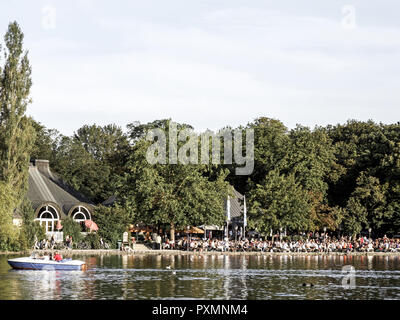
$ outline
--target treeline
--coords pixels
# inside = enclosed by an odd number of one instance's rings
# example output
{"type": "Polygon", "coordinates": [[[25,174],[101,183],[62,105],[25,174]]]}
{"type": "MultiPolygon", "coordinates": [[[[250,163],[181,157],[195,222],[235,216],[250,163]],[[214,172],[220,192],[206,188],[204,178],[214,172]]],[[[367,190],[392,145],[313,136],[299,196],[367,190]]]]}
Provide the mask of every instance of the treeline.
{"type": "MultiPolygon", "coordinates": [[[[148,164],[146,154],[153,142],[146,139],[147,131],[156,128],[168,133],[172,120],[164,119],[145,124],[133,122],[124,129],[113,124],[104,126],[84,125],[71,136],[66,136],[25,116],[31,84],[31,70],[27,56],[22,47],[23,34],[16,23],[11,23],[5,37],[4,64],[0,69],[0,126],[0,249],[13,243],[20,246],[39,231],[32,227],[33,216],[26,199],[28,163],[30,159],[48,159],[52,167],[66,182],[98,204],[94,217],[101,223],[99,234],[112,241],[119,237],[115,230],[122,230],[125,224],[142,222],[154,225],[168,225],[173,239],[175,231],[190,225],[211,224],[224,225],[224,200],[231,191],[230,185],[247,196],[248,226],[266,234],[283,228],[288,232],[302,232],[326,229],[352,235],[371,229],[375,235],[394,234],[400,230],[400,124],[381,124],[351,120],[344,124],[310,128],[299,125],[290,131],[280,120],[261,117],[240,128],[222,128],[226,132],[254,129],[254,170],[250,176],[235,175],[236,164],[148,164]],[[12,215],[16,207],[25,218],[25,237],[12,226],[12,215]],[[104,208],[100,203],[112,196],[116,198],[115,208],[104,208]]],[[[187,124],[177,124],[177,131],[193,128],[187,124]]],[[[220,141],[222,155],[224,143],[220,141]]],[[[178,148],[186,142],[179,141],[178,148]]],[[[245,142],[242,153],[246,153],[245,142]]]]}
{"type": "MultiPolygon", "coordinates": [[[[223,200],[229,192],[228,184],[247,196],[249,227],[269,234],[271,229],[275,232],[281,228],[291,232],[299,232],[321,230],[338,230],[345,234],[356,234],[371,228],[375,234],[393,234],[397,232],[400,224],[400,123],[388,125],[351,120],[344,124],[311,129],[300,125],[290,130],[280,121],[267,118],[259,118],[244,127],[234,129],[254,129],[254,172],[248,176],[235,176],[236,164],[226,165],[179,164],[175,165],[149,164],[146,159],[146,153],[152,142],[145,139],[147,131],[152,128],[160,128],[168,133],[170,120],[159,120],[146,124],[131,123],[126,132],[114,125],[103,126],[85,125],[72,136],[67,137],[36,124],[38,138],[33,157],[49,159],[54,169],[70,184],[99,204],[110,196],[117,196],[118,202],[129,213],[131,220],[157,224],[168,224],[173,228],[206,223],[224,225],[223,200]]],[[[179,124],[180,130],[191,127],[186,124],[179,124]]]]}

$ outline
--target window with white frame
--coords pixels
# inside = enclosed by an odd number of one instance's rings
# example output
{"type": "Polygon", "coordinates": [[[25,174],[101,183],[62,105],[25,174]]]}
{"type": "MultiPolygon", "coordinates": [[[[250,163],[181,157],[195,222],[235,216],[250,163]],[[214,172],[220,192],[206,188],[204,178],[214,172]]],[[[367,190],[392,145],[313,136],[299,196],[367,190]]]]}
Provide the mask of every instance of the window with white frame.
{"type": "Polygon", "coordinates": [[[54,207],[50,205],[46,205],[41,208],[38,213],[37,218],[41,225],[46,227],[45,228],[46,232],[54,232],[56,222],[59,220],[59,215],[57,211],[54,207]]]}
{"type": "Polygon", "coordinates": [[[75,221],[79,222],[83,222],[86,220],[91,220],[90,211],[83,206],[78,206],[72,211],[71,216],[75,221]]]}

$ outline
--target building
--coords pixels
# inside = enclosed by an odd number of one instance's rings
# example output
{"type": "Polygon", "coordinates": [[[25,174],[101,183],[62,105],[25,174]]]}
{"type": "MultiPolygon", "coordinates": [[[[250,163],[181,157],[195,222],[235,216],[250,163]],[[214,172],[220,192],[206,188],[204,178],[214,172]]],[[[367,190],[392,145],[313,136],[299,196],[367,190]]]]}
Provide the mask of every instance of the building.
{"type": "Polygon", "coordinates": [[[78,223],[84,223],[85,220],[91,220],[92,212],[94,204],[83,195],[69,186],[50,169],[49,160],[33,160],[29,166],[29,185],[27,195],[32,204],[35,213],[36,221],[39,221],[41,225],[45,226],[46,232],[48,237],[54,236],[57,242],[63,239],[63,234],[56,229],[58,221],[63,221],[66,217],[70,217],[78,223]]]}
{"type": "Polygon", "coordinates": [[[221,238],[226,237],[228,232],[228,234],[231,239],[239,239],[240,236],[243,236],[244,229],[244,196],[237,191],[232,187],[233,191],[233,195],[225,200],[224,205],[224,212],[226,219],[225,226],[209,225],[205,225],[199,226],[205,230],[205,237],[208,238],[214,237],[221,238]]]}
{"type": "Polygon", "coordinates": [[[242,236],[245,229],[244,222],[245,222],[244,207],[244,196],[237,191],[233,187],[233,196],[228,198],[225,204],[225,212],[227,219],[227,225],[230,238],[237,239],[242,236]],[[229,208],[228,207],[229,202],[229,208]]]}

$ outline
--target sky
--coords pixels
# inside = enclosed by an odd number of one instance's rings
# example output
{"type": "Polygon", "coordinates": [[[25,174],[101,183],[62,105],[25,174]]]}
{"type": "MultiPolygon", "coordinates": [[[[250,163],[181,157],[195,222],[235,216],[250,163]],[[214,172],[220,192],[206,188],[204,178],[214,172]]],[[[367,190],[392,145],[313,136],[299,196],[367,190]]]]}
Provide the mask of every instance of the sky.
{"type": "Polygon", "coordinates": [[[31,92],[33,102],[28,108],[28,114],[49,128],[55,128],[65,135],[70,135],[84,124],[104,125],[114,123],[124,128],[129,123],[137,121],[145,123],[159,119],[171,118],[177,122],[192,124],[196,131],[217,130],[226,126],[246,125],[258,117],[267,117],[281,120],[290,129],[298,124],[309,126],[343,123],[350,119],[388,123],[400,121],[400,18],[400,2],[396,0],[323,1],[317,0],[246,1],[232,0],[107,1],[99,0],[44,0],[0,1],[0,34],[4,35],[10,22],[17,21],[25,35],[24,47],[28,50],[32,69],[33,86],[31,92]]]}

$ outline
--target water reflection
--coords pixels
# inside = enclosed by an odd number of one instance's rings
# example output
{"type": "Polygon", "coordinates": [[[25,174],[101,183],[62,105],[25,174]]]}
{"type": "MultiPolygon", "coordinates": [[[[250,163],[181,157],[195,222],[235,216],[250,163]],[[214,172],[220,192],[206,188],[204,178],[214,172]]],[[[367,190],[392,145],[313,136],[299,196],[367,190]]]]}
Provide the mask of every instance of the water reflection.
{"type": "Polygon", "coordinates": [[[246,256],[208,255],[192,255],[116,255],[73,257],[86,261],[89,267],[89,271],[14,271],[8,265],[6,256],[0,256],[0,299],[55,299],[169,299],[173,298],[198,299],[400,299],[400,260],[398,256],[302,256],[282,255],[276,256],[268,255],[246,256]],[[346,289],[342,287],[343,274],[341,269],[345,265],[352,265],[356,270],[356,289],[346,289]],[[313,288],[301,286],[303,282],[315,284],[313,288]]]}

